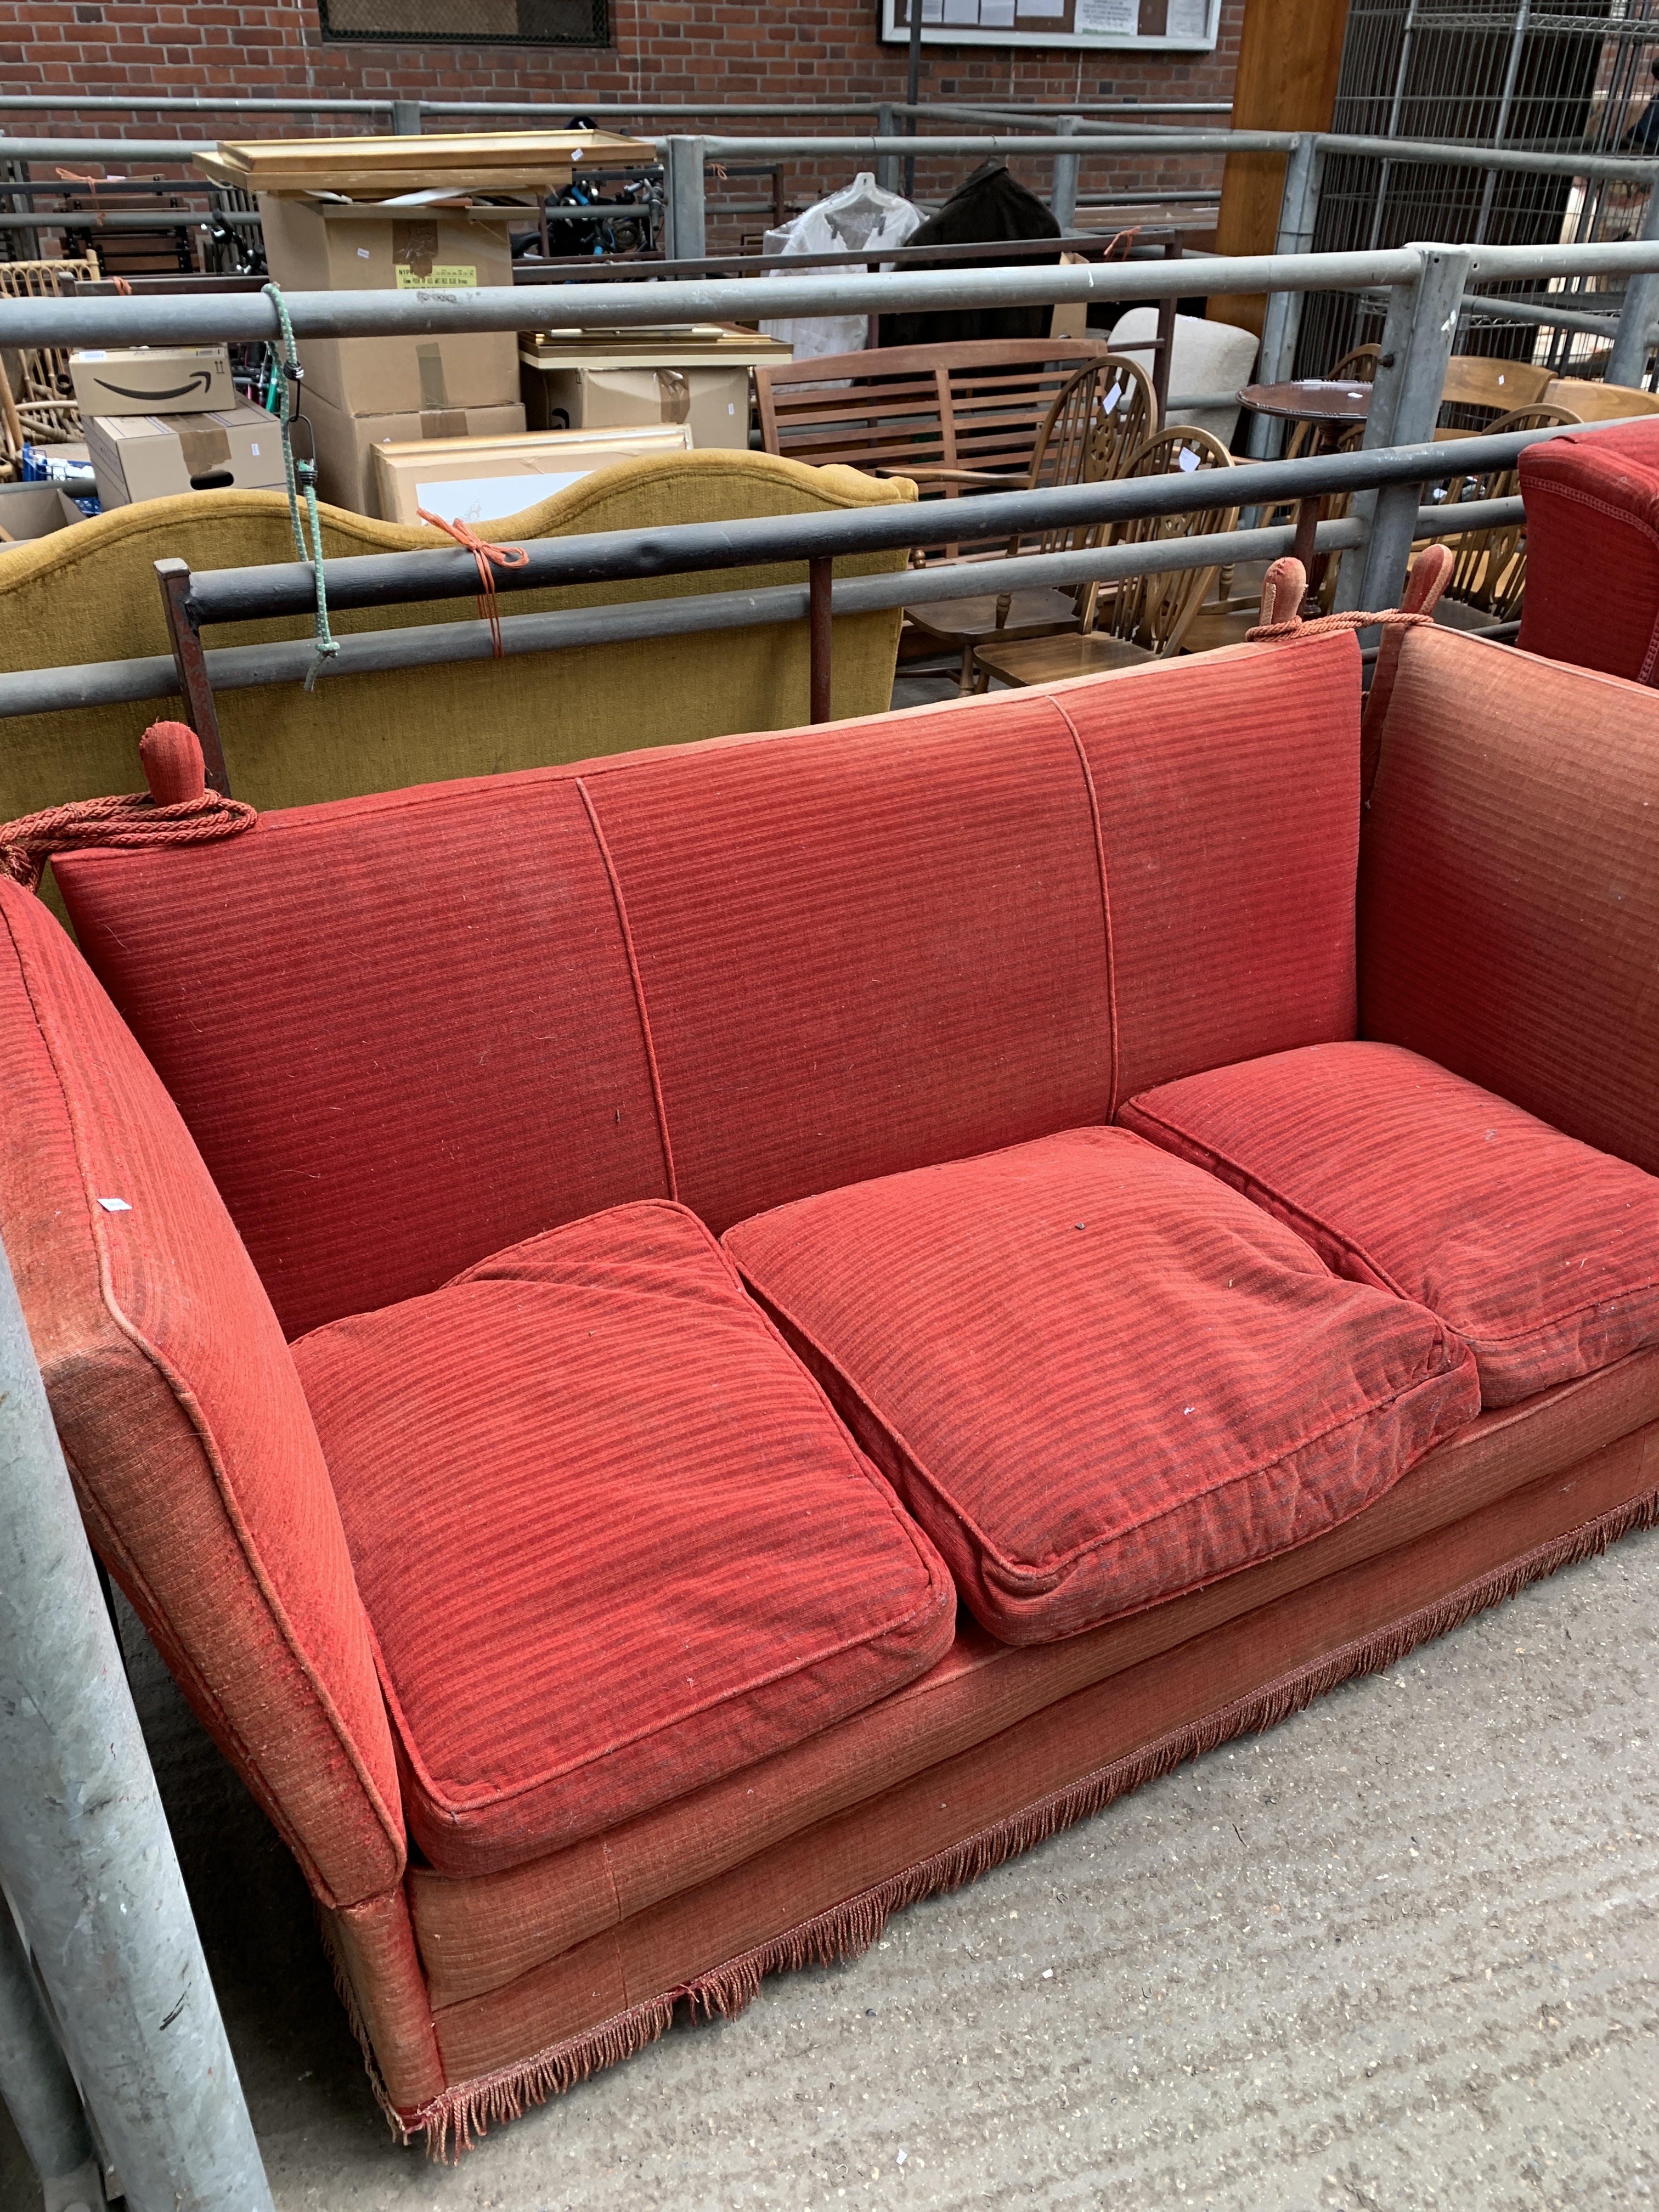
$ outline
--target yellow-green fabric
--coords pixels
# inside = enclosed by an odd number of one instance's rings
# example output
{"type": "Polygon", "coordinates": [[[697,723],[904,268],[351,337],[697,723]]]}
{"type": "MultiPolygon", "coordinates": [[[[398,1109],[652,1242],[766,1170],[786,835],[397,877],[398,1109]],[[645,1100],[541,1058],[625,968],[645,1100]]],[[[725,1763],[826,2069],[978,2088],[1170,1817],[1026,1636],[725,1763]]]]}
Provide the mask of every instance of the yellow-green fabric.
{"type": "MultiPolygon", "coordinates": [[[[352,677],[325,676],[309,695],[298,684],[218,695],[217,706],[232,790],[261,811],[806,720],[809,664],[804,622],[352,677]]],[[[175,556],[202,570],[291,561],[295,557],[284,495],[222,490],[127,506],[39,541],[0,550],[0,667],[9,671],[165,654],[169,649],[154,562],[175,556]]],[[[814,468],[763,454],[714,450],[618,464],[492,527],[498,543],[750,517],[804,514],[911,501],[915,486],[838,467],[814,468]]],[[[137,742],[151,720],[184,715],[178,698],[0,720],[0,822],[58,803],[141,787],[137,742]]],[[[897,610],[835,623],[833,710],[838,719],[889,707],[901,613],[897,610]]],[[[501,602],[507,614],[803,582],[804,563],[507,595],[501,602]]],[[[382,523],[325,505],[321,510],[325,556],[333,558],[453,544],[434,530],[382,523]]],[[[337,632],[467,619],[477,612],[470,597],[338,616],[337,632]]],[[[204,635],[209,647],[311,635],[310,619],[216,626],[204,635]]],[[[837,574],[889,573],[904,566],[903,550],[837,562],[837,574]]]]}

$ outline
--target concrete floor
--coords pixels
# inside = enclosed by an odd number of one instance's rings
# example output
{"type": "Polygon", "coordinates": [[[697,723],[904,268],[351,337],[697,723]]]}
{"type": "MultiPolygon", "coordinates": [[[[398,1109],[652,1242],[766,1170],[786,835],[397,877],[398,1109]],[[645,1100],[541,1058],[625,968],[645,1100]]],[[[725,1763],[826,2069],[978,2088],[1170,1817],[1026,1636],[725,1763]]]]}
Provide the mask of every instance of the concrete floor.
{"type": "MultiPolygon", "coordinates": [[[[1350,1684],[1276,1730],[1208,1755],[963,1892],[912,1908],[861,1962],[771,1979],[745,2015],[690,2029],[490,2136],[453,2169],[390,2144],[322,1963],[298,1874],[137,1635],[137,1692],[281,2212],[499,2207],[500,2212],[808,2206],[1206,2206],[1259,2212],[1653,2205],[1659,2174],[1659,1530],[1538,1586],[1380,1676],[1350,1684]]],[[[33,2212],[40,2197],[9,2131],[0,2137],[0,2208],[33,2212]]]]}

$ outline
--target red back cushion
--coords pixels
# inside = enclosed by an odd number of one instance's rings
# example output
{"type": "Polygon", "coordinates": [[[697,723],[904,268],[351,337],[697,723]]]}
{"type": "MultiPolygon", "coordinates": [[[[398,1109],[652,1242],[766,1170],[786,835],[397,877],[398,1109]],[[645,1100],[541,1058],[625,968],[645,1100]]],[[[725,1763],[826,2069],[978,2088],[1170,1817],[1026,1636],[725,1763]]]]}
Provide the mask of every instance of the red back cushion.
{"type": "Polygon", "coordinates": [[[1358,659],[1346,635],[779,736],[752,737],[278,813],[222,846],[62,857],[56,867],[84,949],[185,1115],[289,1334],[434,1289],[465,1266],[550,1226],[630,1200],[675,1195],[716,1227],[804,1194],[1102,1121],[1133,1090],[1224,1061],[1352,1035],[1352,868],[1358,806],[1358,659]]]}
{"type": "Polygon", "coordinates": [[[7,1110],[0,1119],[0,1224],[58,1428],[99,1545],[210,1729],[253,1786],[327,1903],[346,1905],[386,1888],[403,1869],[403,1832],[392,1742],[334,1494],[291,1356],[252,1266],[173,1103],[57,921],[34,897],[0,878],[0,1063],[6,1071],[7,1110]]]}
{"type": "Polygon", "coordinates": [[[326,1321],[434,1289],[462,1267],[546,1227],[626,1199],[670,1194],[648,1064],[615,900],[577,781],[533,775],[434,787],[267,815],[240,840],[131,854],[78,853],[54,865],[81,942],[188,1121],[290,1338],[326,1321]]]}
{"type": "Polygon", "coordinates": [[[1364,1036],[1407,1047],[1588,1144],[1659,1173],[1659,1029],[1630,1012],[1651,1007],[1659,936],[1659,699],[1644,688],[1547,662],[1450,631],[1425,628],[1407,636],[1389,711],[1365,830],[1359,900],[1361,1012],[1364,1036]]]}
{"type": "Polygon", "coordinates": [[[1519,645],[1529,652],[1651,684],[1659,675],[1659,417],[1643,422],[1556,438],[1526,449],[1520,458],[1520,482],[1527,512],[1527,590],[1519,645]]]}
{"type": "Polygon", "coordinates": [[[1359,661],[1355,639],[1346,633],[1287,646],[1246,647],[1055,690],[1051,696],[1077,727],[1097,797],[1109,895],[1117,1103],[1142,1089],[1203,1068],[1355,1034],[1353,908],[1358,822],[1359,661]]]}
{"type": "Polygon", "coordinates": [[[715,1227],[801,1195],[1108,1116],[1111,1084],[1109,1011],[1100,873],[1088,792],[1072,731],[1045,696],[1036,693],[595,767],[587,782],[617,872],[645,993],[681,1199],[715,1227]]]}

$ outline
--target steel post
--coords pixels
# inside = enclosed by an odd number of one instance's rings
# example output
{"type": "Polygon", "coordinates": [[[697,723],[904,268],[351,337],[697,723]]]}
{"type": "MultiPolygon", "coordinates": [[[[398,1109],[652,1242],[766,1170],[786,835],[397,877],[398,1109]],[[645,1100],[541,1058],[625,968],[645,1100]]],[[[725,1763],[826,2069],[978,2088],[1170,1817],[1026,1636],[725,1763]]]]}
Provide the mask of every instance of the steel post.
{"type": "MultiPolygon", "coordinates": [[[[908,53],[906,136],[914,140],[919,131],[918,109],[921,60],[923,0],[908,0],[908,53]]],[[[913,152],[906,155],[903,166],[903,196],[915,200],[915,159],[913,152]]]]}
{"type": "Polygon", "coordinates": [[[0,2091],[42,2185],[47,2212],[92,2212],[103,2200],[102,2179],[80,2099],[9,1906],[0,1896],[0,2091]]]}
{"type": "MultiPolygon", "coordinates": [[[[876,181],[880,189],[896,194],[900,191],[901,165],[899,157],[890,153],[878,156],[876,167],[876,181]]],[[[878,110],[878,137],[891,139],[896,134],[896,110],[891,103],[881,105],[878,110]]]]}
{"type": "Polygon", "coordinates": [[[706,253],[706,209],[704,179],[704,140],[694,137],[671,137],[666,140],[666,253],[672,258],[702,258],[706,253]]]}
{"type": "Polygon", "coordinates": [[[133,2212],[272,2212],[270,2192],[8,1261],[0,1249],[0,1869],[56,2013],[70,2062],[133,2212]]]}
{"type": "MultiPolygon", "coordinates": [[[[1363,448],[1425,445],[1431,442],[1459,321],[1461,300],[1468,285],[1473,258],[1470,249],[1418,246],[1422,271],[1415,283],[1397,289],[1391,297],[1363,448]]],[[[1357,510],[1368,525],[1364,562],[1345,562],[1336,604],[1340,609],[1395,605],[1409,564],[1423,479],[1387,484],[1357,510]]]]}
{"type": "Polygon", "coordinates": [[[392,136],[422,135],[422,103],[416,100],[395,100],[391,103],[392,122],[392,136]]]}
{"type": "MultiPolygon", "coordinates": [[[[1644,380],[1656,320],[1659,319],[1659,273],[1632,274],[1628,279],[1624,304],[1605,373],[1607,382],[1638,387],[1644,380]]],[[[1659,240],[1659,181],[1650,192],[1640,236],[1643,241],[1659,240]]]]}
{"type": "MultiPolygon", "coordinates": [[[[1050,210],[1063,235],[1069,234],[1074,226],[1080,173],[1080,155],[1076,153],[1056,153],[1053,161],[1050,210]]],[[[1057,135],[1070,136],[1079,132],[1082,119],[1074,115],[1059,117],[1053,127],[1057,135]]]]}
{"type": "MultiPolygon", "coordinates": [[[[1297,136],[1287,157],[1275,254],[1310,252],[1325,159],[1314,136],[1309,134],[1297,136]]],[[[1283,381],[1291,376],[1304,295],[1297,290],[1276,290],[1267,295],[1257,378],[1263,384],[1283,381]]],[[[1274,458],[1281,443],[1284,426],[1278,419],[1258,414],[1250,417],[1247,452],[1255,459],[1274,458]]]]}

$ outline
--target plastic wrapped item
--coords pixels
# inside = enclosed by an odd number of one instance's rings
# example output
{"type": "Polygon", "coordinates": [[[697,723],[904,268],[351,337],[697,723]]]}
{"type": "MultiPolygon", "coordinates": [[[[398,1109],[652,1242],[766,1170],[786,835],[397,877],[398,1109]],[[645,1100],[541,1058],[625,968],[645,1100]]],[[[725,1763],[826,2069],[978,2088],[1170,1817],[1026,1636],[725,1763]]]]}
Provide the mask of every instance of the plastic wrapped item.
{"type": "MultiPolygon", "coordinates": [[[[784,258],[795,255],[897,248],[921,226],[921,213],[909,201],[878,188],[872,173],[860,173],[851,184],[811,207],[786,227],[765,233],[763,253],[784,258]]],[[[868,318],[855,315],[762,322],[762,333],[792,345],[796,361],[863,349],[866,343],[868,318]]]]}

